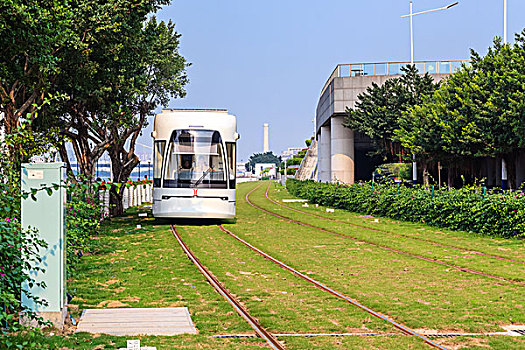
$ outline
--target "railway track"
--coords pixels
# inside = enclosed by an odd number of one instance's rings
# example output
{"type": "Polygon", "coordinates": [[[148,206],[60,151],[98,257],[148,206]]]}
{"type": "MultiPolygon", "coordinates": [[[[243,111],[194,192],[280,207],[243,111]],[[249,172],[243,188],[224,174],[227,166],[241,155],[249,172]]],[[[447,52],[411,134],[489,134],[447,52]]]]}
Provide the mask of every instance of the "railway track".
{"type": "Polygon", "coordinates": [[[292,273],[298,277],[314,285],[318,288],[346,301],[351,304],[371,314],[372,315],[389,323],[406,334],[417,337],[432,347],[444,350],[448,349],[434,342],[425,336],[416,332],[409,328],[369,308],[355,300],[317,281],[293,268],[259,249],[241,238],[222,226],[223,225],[219,225],[220,229],[258,254],[284,269],[292,273]]]}
{"type": "Polygon", "coordinates": [[[248,311],[220,282],[199,260],[185,243],[173,225],[170,226],[173,234],[189,259],[193,262],[208,281],[234,308],[250,325],[260,337],[264,339],[271,348],[277,350],[285,350],[285,347],[270,333],[261,326],[257,320],[248,311]]]}
{"type": "Polygon", "coordinates": [[[303,211],[286,205],[274,200],[269,197],[268,193],[270,185],[265,191],[265,197],[271,202],[281,207],[303,214],[319,218],[326,220],[343,224],[353,227],[360,228],[384,234],[416,240],[428,243],[432,245],[468,252],[472,254],[483,256],[510,262],[521,264],[525,264],[525,261],[516,260],[496,255],[481,252],[456,246],[437,242],[427,239],[386,231],[361,225],[350,223],[345,221],[327,217],[320,215],[303,211]]]}
{"type": "MultiPolygon", "coordinates": [[[[245,198],[248,204],[257,209],[271,215],[293,223],[327,233],[350,239],[357,242],[361,242],[369,245],[396,253],[401,254],[425,261],[434,263],[452,268],[464,272],[483,276],[485,277],[510,283],[525,286],[525,282],[518,281],[500,276],[486,273],[472,269],[452,264],[436,259],[426,257],[405,251],[378,244],[370,241],[357,238],[330,230],[317,226],[293,219],[289,217],[275,213],[271,211],[258,206],[251,202],[249,198],[252,193],[260,187],[260,184],[247,193],[245,198]]],[[[271,184],[268,185],[267,191],[271,184]]]]}
{"type": "MultiPolygon", "coordinates": [[[[390,324],[405,334],[415,337],[423,341],[428,345],[440,349],[448,349],[430,339],[436,336],[459,336],[464,334],[443,335],[439,334],[433,335],[421,334],[366,306],[336,290],[302,273],[271,256],[238,236],[219,224],[219,229],[266,259],[322,290],[329,293],[390,324]]],[[[316,334],[282,334],[270,333],[261,326],[255,317],[251,315],[248,311],[199,260],[184,242],[173,225],[171,225],[172,232],[188,258],[195,264],[208,281],[234,308],[250,325],[259,337],[265,340],[272,349],[286,349],[277,339],[277,336],[320,336],[316,334]]],[[[286,221],[367,244],[397,253],[446,266],[465,272],[473,273],[487,277],[518,284],[525,285],[525,283],[499,276],[489,274],[455,265],[437,259],[429,258],[401,250],[396,249],[386,246],[333,231],[272,212],[251,202],[250,195],[262,186],[258,185],[248,192],[245,198],[248,204],[256,209],[286,221]]],[[[282,204],[269,197],[270,184],[266,189],[265,194],[266,199],[276,205],[299,213],[361,228],[407,238],[414,238],[406,235],[388,232],[349,223],[339,220],[305,212],[282,204]]],[[[478,252],[488,257],[496,257],[502,260],[520,263],[524,262],[478,252]]],[[[460,248],[457,250],[467,250],[463,248],[429,241],[427,243],[438,243],[435,245],[451,248],[460,248]]],[[[370,333],[374,336],[383,334],[370,333]]],[[[332,336],[342,336],[340,333],[332,336]]],[[[428,241],[423,239],[419,240],[428,241]]]]}

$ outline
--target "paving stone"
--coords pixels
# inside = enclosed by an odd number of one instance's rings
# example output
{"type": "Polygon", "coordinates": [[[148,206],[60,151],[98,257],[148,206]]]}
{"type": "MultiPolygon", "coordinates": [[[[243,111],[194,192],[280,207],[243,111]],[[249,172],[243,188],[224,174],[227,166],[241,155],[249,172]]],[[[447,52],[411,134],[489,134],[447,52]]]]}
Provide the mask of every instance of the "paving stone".
{"type": "Polygon", "coordinates": [[[188,334],[197,334],[197,331],[193,324],[187,307],[174,307],[172,308],[124,308],[102,309],[86,309],[82,314],[76,332],[101,333],[118,336],[149,335],[160,335],[169,336],[187,333],[188,334]]]}

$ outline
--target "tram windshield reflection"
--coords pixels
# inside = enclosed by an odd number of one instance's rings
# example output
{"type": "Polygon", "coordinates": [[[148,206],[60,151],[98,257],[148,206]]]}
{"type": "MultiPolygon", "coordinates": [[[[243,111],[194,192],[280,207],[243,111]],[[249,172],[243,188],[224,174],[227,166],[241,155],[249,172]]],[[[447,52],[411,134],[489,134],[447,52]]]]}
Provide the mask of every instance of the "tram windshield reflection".
{"type": "Polygon", "coordinates": [[[179,188],[183,187],[206,188],[227,188],[224,152],[220,132],[211,130],[193,130],[175,130],[172,135],[169,146],[168,151],[164,174],[164,187],[179,188]]]}

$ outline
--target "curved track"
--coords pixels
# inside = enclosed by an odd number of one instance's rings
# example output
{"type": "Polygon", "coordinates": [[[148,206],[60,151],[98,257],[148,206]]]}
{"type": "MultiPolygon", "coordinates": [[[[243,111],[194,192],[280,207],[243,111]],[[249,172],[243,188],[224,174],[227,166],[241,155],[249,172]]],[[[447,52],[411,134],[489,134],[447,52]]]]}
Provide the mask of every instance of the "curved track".
{"type": "Polygon", "coordinates": [[[267,259],[304,280],[315,285],[318,288],[344,300],[357,307],[391,324],[406,334],[414,336],[419,338],[428,344],[438,349],[447,350],[446,348],[434,342],[428,338],[393,320],[361,304],[355,300],[321,283],[302,273],[280,261],[252,245],[225,228],[221,225],[218,225],[220,229],[243,244],[267,259]]]}
{"type": "MultiPolygon", "coordinates": [[[[452,264],[436,259],[426,257],[401,250],[382,245],[366,240],[360,239],[323,228],[300,221],[278,214],[272,212],[254,204],[250,201],[249,197],[256,189],[260,188],[260,184],[247,193],[245,198],[249,205],[259,210],[271,215],[296,224],[312,228],[323,232],[332,234],[359,242],[365,243],[376,247],[396,253],[401,254],[422,260],[453,268],[460,271],[480,275],[489,278],[525,286],[525,282],[522,282],[500,276],[490,274],[464,267],[452,264]]],[[[267,191],[271,184],[270,182],[267,191]]]]}
{"type": "Polygon", "coordinates": [[[272,349],[279,350],[285,350],[282,344],[271,334],[262,327],[258,322],[237,299],[232,296],[229,292],[208,270],[199,260],[187,246],[178,233],[173,225],[171,227],[173,234],[188,257],[198,268],[210,283],[234,308],[250,325],[260,337],[264,339],[272,349]]]}
{"type": "Polygon", "coordinates": [[[378,229],[356,224],[351,223],[333,218],[329,218],[324,216],[307,212],[288,206],[276,201],[269,197],[268,192],[270,186],[269,185],[265,193],[266,198],[271,202],[277,205],[299,213],[319,218],[326,220],[343,224],[350,226],[364,229],[384,234],[416,240],[425,242],[434,245],[438,246],[467,252],[478,255],[492,258],[515,263],[525,264],[525,261],[515,260],[503,257],[496,255],[485,253],[448,244],[440,243],[430,240],[422,238],[391,232],[378,229]]]}

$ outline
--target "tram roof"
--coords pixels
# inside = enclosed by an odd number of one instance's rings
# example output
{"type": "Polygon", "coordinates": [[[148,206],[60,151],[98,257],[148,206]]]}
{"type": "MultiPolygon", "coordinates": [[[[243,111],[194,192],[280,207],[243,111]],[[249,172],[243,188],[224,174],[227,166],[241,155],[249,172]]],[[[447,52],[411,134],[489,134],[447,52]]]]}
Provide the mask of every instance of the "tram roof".
{"type": "Polygon", "coordinates": [[[166,108],[161,110],[163,111],[161,112],[179,112],[177,111],[186,112],[223,112],[228,113],[228,110],[226,109],[221,109],[203,108],[199,108],[201,109],[195,108],[184,108],[174,109],[166,108]]]}
{"type": "Polygon", "coordinates": [[[163,109],[161,113],[157,114],[154,121],[154,131],[151,135],[156,139],[169,139],[173,130],[178,129],[201,129],[216,130],[220,132],[224,141],[235,141],[238,137],[236,130],[236,117],[228,113],[227,109],[163,109]]]}

